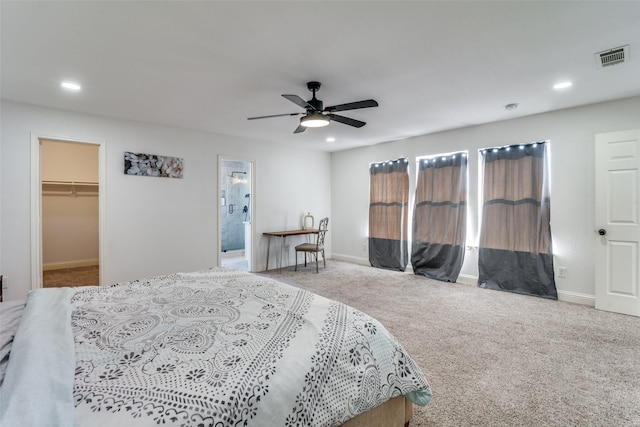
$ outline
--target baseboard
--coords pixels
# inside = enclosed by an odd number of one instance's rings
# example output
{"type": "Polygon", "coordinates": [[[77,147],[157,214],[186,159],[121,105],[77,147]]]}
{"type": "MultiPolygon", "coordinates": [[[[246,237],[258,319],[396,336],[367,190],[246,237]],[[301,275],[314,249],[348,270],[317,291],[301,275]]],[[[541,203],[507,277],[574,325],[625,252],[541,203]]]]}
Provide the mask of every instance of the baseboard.
{"type": "Polygon", "coordinates": [[[595,307],[595,296],[593,295],[583,294],[575,292],[570,291],[566,291],[558,290],[558,300],[561,301],[573,303],[595,307]]]}
{"type": "Polygon", "coordinates": [[[43,271],[55,270],[73,268],[91,266],[95,266],[99,265],[99,259],[87,259],[83,260],[78,260],[62,262],[50,263],[43,264],[43,271]]]}
{"type": "Polygon", "coordinates": [[[335,260],[348,262],[356,264],[365,265],[369,266],[370,264],[369,259],[367,258],[355,257],[347,255],[332,253],[331,255],[331,259],[335,259],[335,260]]]}

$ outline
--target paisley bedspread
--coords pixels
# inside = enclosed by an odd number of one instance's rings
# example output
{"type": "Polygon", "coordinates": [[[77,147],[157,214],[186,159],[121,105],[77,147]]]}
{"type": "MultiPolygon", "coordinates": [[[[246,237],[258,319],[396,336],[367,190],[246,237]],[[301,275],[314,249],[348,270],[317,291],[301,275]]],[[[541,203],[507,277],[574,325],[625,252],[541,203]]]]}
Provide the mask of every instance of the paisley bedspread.
{"type": "MultiPolygon", "coordinates": [[[[124,283],[108,287],[88,287],[77,290],[70,300],[70,321],[75,350],[75,377],[71,383],[76,426],[338,426],[347,420],[398,395],[406,395],[416,403],[426,404],[432,395],[429,386],[420,370],[399,344],[378,321],[351,307],[267,278],[227,269],[214,269],[195,273],[181,273],[124,283]]],[[[19,364],[12,365],[13,350],[8,369],[19,369],[19,364]]]]}

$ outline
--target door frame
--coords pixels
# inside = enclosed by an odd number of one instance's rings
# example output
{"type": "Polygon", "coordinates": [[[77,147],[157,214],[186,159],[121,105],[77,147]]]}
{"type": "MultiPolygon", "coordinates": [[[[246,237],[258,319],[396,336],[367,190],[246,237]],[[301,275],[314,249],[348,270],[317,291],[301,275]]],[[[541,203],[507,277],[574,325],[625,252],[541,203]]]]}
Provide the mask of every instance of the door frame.
{"type": "Polygon", "coordinates": [[[102,285],[104,280],[104,268],[106,256],[104,248],[106,217],[106,141],[96,141],[43,134],[31,132],[31,231],[31,244],[30,248],[31,258],[31,289],[37,289],[43,287],[42,222],[42,166],[40,139],[62,142],[97,145],[98,147],[99,220],[99,284],[102,285]]]}
{"type": "Polygon", "coordinates": [[[240,156],[222,155],[218,155],[218,160],[217,177],[216,181],[217,185],[217,235],[218,239],[217,246],[217,266],[221,266],[222,238],[222,223],[221,219],[222,215],[221,196],[222,198],[221,177],[222,165],[224,161],[236,161],[249,163],[251,172],[250,177],[250,192],[249,215],[251,219],[251,239],[250,237],[251,246],[249,249],[251,262],[248,266],[250,272],[255,271],[255,247],[256,211],[256,184],[256,163],[255,159],[240,156]]]}

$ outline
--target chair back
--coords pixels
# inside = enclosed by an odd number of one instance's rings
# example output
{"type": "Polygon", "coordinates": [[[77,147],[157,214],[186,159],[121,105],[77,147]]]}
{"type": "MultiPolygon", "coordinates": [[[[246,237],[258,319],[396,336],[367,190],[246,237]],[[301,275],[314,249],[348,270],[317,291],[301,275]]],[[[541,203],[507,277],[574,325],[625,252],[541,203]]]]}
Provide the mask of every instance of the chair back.
{"type": "Polygon", "coordinates": [[[325,239],[325,235],[328,229],[328,221],[329,221],[328,217],[326,217],[321,219],[319,224],[316,245],[317,247],[321,247],[324,245],[325,239]]]}

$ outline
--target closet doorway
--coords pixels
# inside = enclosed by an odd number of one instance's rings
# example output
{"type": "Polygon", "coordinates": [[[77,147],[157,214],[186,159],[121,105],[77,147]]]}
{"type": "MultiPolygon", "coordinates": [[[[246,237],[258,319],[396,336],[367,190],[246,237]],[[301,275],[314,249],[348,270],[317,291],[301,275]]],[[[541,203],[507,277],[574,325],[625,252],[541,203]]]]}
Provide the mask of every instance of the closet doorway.
{"type": "Polygon", "coordinates": [[[254,162],[250,160],[219,157],[218,201],[219,209],[219,250],[218,265],[245,271],[252,271],[253,247],[253,225],[254,221],[253,200],[254,162]]]}
{"type": "Polygon", "coordinates": [[[37,166],[33,176],[34,186],[33,212],[34,218],[38,218],[37,231],[38,238],[32,243],[32,258],[36,260],[32,273],[34,277],[32,288],[101,285],[100,239],[101,221],[100,167],[102,154],[101,144],[37,137],[37,159],[32,159],[37,166]]]}

